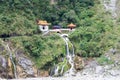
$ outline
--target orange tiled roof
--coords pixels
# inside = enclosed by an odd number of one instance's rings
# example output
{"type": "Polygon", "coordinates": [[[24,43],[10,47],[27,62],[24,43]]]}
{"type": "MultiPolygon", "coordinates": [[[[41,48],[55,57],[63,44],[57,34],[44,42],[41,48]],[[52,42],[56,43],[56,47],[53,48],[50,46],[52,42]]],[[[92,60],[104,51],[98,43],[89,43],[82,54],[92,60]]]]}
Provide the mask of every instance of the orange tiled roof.
{"type": "Polygon", "coordinates": [[[50,24],[46,21],[40,20],[38,21],[38,25],[48,25],[50,24]]]}
{"type": "Polygon", "coordinates": [[[76,27],[76,25],[72,23],[67,26],[71,28],[76,27]]]}

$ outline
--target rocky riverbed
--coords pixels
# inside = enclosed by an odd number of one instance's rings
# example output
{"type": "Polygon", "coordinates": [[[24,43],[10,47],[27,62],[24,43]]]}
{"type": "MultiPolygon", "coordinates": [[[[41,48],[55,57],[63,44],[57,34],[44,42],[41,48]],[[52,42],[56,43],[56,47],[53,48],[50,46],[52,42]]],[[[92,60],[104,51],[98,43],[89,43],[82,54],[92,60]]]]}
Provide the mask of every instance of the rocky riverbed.
{"type": "MultiPolygon", "coordinates": [[[[15,79],[11,79],[14,80],[119,80],[120,78],[120,64],[119,63],[109,64],[111,65],[106,65],[102,66],[100,65],[95,61],[91,61],[87,63],[89,64],[85,66],[84,69],[78,72],[75,72],[77,73],[73,76],[69,76],[55,77],[43,77],[31,78],[27,78],[15,79]]],[[[4,80],[6,80],[5,78],[4,80]]]]}
{"type": "MultiPolygon", "coordinates": [[[[120,70],[115,70],[110,68],[115,65],[111,65],[109,66],[103,66],[105,67],[101,66],[97,66],[93,69],[94,68],[87,68],[80,72],[76,73],[76,75],[74,76],[64,77],[66,76],[60,77],[43,77],[33,78],[21,79],[17,79],[18,80],[119,80],[120,78],[120,70]]],[[[17,80],[15,79],[13,79],[13,80],[17,80]]]]}
{"type": "MultiPolygon", "coordinates": [[[[41,77],[33,78],[19,79],[12,79],[15,80],[120,80],[120,63],[119,63],[120,61],[116,62],[112,63],[114,64],[109,64],[101,65],[94,59],[87,61],[87,65],[85,65],[84,69],[81,70],[77,72],[76,73],[74,76],[69,76],[55,77],[41,77]]],[[[108,55],[107,53],[106,56],[107,54],[107,58],[111,58],[111,59],[117,55],[119,54],[111,55],[113,54],[110,54],[108,55]]],[[[120,59],[116,58],[116,61],[120,59]]]]}

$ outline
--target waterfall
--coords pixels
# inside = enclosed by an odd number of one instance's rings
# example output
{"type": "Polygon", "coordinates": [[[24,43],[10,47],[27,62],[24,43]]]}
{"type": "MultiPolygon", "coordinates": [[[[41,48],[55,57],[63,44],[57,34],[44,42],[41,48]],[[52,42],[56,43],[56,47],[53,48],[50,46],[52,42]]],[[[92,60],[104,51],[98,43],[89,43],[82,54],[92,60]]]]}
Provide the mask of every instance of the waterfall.
{"type": "Polygon", "coordinates": [[[50,74],[50,76],[59,76],[63,75],[65,65],[67,65],[67,62],[69,63],[71,67],[70,68],[69,70],[64,73],[64,76],[70,76],[75,75],[74,61],[74,55],[75,57],[74,51],[74,47],[72,43],[70,41],[67,36],[69,35],[67,34],[59,34],[60,37],[64,40],[66,48],[66,58],[67,60],[62,66],[56,65],[54,67],[51,71],[50,74]],[[71,48],[72,51],[70,51],[69,45],[71,45],[72,50],[71,48]]]}
{"type": "Polygon", "coordinates": [[[16,66],[14,62],[12,54],[13,52],[10,48],[8,44],[6,46],[5,44],[2,40],[2,44],[5,48],[8,53],[10,59],[12,63],[14,71],[14,75],[16,79],[17,77],[17,75],[16,66]]]}
{"type": "Polygon", "coordinates": [[[67,52],[66,57],[68,61],[71,66],[71,67],[65,74],[65,76],[71,76],[75,74],[74,71],[75,73],[74,62],[74,49],[73,45],[70,41],[66,35],[68,34],[62,34],[61,36],[64,41],[66,45],[66,54],[67,52]],[[70,52],[69,45],[70,42],[72,46],[72,52],[70,52]]]}
{"type": "Polygon", "coordinates": [[[63,65],[60,73],[62,76],[64,69],[65,65],[63,65]]]}
{"type": "Polygon", "coordinates": [[[17,78],[17,75],[16,66],[13,59],[12,52],[7,44],[6,49],[8,50],[10,59],[13,65],[14,73],[15,78],[17,78]]]}
{"type": "Polygon", "coordinates": [[[117,17],[116,8],[116,4],[117,0],[104,0],[103,4],[106,10],[111,12],[112,15],[115,19],[117,17]]]}
{"type": "Polygon", "coordinates": [[[59,73],[58,74],[59,69],[59,66],[56,66],[54,74],[56,77],[59,73]]]}

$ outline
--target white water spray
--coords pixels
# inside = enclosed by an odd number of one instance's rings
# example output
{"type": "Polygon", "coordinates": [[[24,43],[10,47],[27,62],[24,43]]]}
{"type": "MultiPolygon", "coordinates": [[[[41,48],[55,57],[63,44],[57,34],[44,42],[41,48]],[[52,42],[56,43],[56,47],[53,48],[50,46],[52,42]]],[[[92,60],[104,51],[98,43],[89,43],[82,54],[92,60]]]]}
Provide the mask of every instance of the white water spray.
{"type": "Polygon", "coordinates": [[[64,41],[66,45],[66,50],[67,52],[66,57],[68,61],[71,66],[71,68],[63,75],[66,76],[70,76],[75,75],[74,61],[73,58],[74,60],[74,49],[73,45],[69,40],[67,36],[66,35],[68,34],[62,34],[61,36],[64,41]],[[72,54],[69,49],[69,44],[67,43],[71,43],[72,47],[72,54]]]}
{"type": "Polygon", "coordinates": [[[59,66],[56,66],[55,73],[54,75],[58,75],[59,66]]]}

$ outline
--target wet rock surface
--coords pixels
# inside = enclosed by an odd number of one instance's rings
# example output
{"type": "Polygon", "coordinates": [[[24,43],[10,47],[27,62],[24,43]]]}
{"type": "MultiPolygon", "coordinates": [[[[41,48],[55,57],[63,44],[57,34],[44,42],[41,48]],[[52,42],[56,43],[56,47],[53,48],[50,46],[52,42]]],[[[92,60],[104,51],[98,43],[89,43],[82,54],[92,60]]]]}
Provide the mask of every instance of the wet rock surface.
{"type": "MultiPolygon", "coordinates": [[[[16,57],[13,57],[15,65],[15,67],[17,71],[16,70],[17,74],[16,72],[17,78],[35,77],[37,76],[37,69],[34,65],[34,63],[32,63],[32,62],[27,56],[26,58],[22,51],[20,51],[14,56],[16,57]]],[[[10,58],[8,57],[10,56],[7,56],[4,54],[5,55],[1,54],[0,57],[0,78],[1,78],[5,79],[3,78],[10,79],[15,78],[14,74],[16,74],[14,72],[13,65],[10,58]]]]}
{"type": "Polygon", "coordinates": [[[30,59],[29,59],[26,57],[18,57],[17,59],[18,63],[17,67],[18,77],[21,78],[32,77],[36,77],[37,75],[37,71],[34,66],[30,59]]]}
{"type": "Polygon", "coordinates": [[[7,60],[6,62],[5,56],[4,58],[1,54],[0,56],[0,63],[1,67],[5,68],[6,70],[7,64],[6,66],[7,60]]]}
{"type": "Polygon", "coordinates": [[[1,54],[0,57],[0,77],[3,78],[7,77],[7,73],[6,66],[7,68],[6,62],[7,62],[5,58],[5,56],[4,58],[1,54]]]}
{"type": "Polygon", "coordinates": [[[21,56],[18,60],[18,64],[24,69],[27,74],[33,75],[34,73],[32,68],[32,64],[33,65],[31,61],[26,58],[22,57],[21,56]]]}
{"type": "MultiPolygon", "coordinates": [[[[44,77],[33,78],[29,78],[23,79],[21,78],[20,80],[28,80],[30,79],[35,80],[119,80],[120,78],[120,68],[117,66],[120,66],[120,65],[116,64],[117,63],[106,65],[102,65],[98,64],[95,60],[89,60],[91,61],[87,61],[87,63],[83,69],[84,70],[82,70],[78,72],[77,72],[75,76],[70,76],[64,77],[66,76],[58,77],[48,77],[48,72],[41,73],[44,77]],[[44,76],[45,75],[46,73],[46,76],[44,76]]],[[[26,62],[23,61],[23,64],[25,65],[21,65],[25,67],[24,69],[26,68],[25,66],[26,64],[31,66],[32,64],[30,63],[33,63],[26,60],[26,62]],[[28,64],[26,63],[27,61],[28,63],[28,64]]],[[[25,73],[21,75],[26,75],[25,73]]],[[[21,69],[20,66],[18,67],[21,69]]],[[[23,57],[22,60],[24,60],[23,57]]],[[[19,70],[21,71],[23,70],[19,70]]],[[[18,80],[19,80],[20,79],[17,79],[18,80]]]]}

